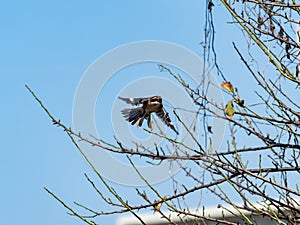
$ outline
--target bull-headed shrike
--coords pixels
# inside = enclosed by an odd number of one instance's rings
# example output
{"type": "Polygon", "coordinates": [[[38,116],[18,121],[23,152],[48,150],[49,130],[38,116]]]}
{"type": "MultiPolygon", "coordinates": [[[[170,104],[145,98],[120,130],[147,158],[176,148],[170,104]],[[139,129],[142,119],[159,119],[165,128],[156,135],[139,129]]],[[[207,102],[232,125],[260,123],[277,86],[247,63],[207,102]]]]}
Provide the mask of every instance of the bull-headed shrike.
{"type": "Polygon", "coordinates": [[[147,120],[147,124],[150,129],[153,129],[153,123],[151,120],[151,113],[156,113],[157,116],[169,127],[178,135],[179,134],[177,130],[175,128],[170,118],[168,113],[164,108],[162,102],[162,97],[160,96],[152,96],[154,97],[142,98],[128,98],[118,97],[122,100],[129,104],[137,106],[137,105],[141,105],[140,107],[128,109],[124,109],[121,111],[126,120],[132,124],[132,125],[136,124],[136,125],[141,127],[144,119],[147,120]]]}

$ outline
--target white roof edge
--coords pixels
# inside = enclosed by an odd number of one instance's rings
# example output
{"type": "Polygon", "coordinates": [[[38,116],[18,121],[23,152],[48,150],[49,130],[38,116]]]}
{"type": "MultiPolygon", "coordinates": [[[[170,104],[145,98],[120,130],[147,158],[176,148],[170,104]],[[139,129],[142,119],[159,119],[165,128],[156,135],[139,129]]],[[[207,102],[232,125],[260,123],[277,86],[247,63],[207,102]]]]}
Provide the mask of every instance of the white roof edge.
{"type": "MultiPolygon", "coordinates": [[[[191,213],[201,215],[199,216],[204,216],[218,219],[223,218],[227,218],[234,217],[234,214],[240,215],[240,212],[247,216],[251,214],[252,213],[246,210],[238,210],[233,207],[229,205],[228,206],[218,207],[212,207],[204,208],[204,212],[203,214],[203,209],[195,210],[190,210],[191,213]]],[[[167,221],[164,217],[163,219],[161,214],[151,212],[153,213],[143,213],[139,214],[139,215],[145,223],[150,225],[153,224],[162,224],[162,222],[167,223],[167,221]]],[[[123,216],[118,218],[116,224],[119,225],[138,225],[142,224],[136,217],[132,215],[127,215],[129,216],[123,216]]],[[[172,221],[176,222],[180,222],[182,220],[191,220],[198,219],[192,216],[186,216],[184,215],[178,216],[178,213],[174,212],[165,212],[165,215],[169,217],[172,221]]],[[[262,209],[266,209],[270,208],[271,210],[275,211],[278,209],[274,206],[268,206],[268,204],[264,203],[257,203],[252,207],[255,208],[262,209]]]]}
{"type": "MultiPolygon", "coordinates": [[[[202,209],[191,211],[191,213],[197,214],[202,216],[202,215],[207,217],[216,218],[233,217],[233,214],[229,212],[238,213],[238,211],[231,206],[228,206],[226,211],[224,208],[222,208],[212,207],[204,209],[204,214],[202,209]]],[[[162,215],[156,212],[157,213],[149,213],[139,214],[139,215],[143,220],[146,224],[159,224],[163,222],[167,223],[167,220],[164,218],[162,218],[162,215]]],[[[124,216],[117,219],[117,225],[123,225],[130,224],[135,225],[142,224],[136,217],[132,215],[127,215],[129,216],[124,216]]],[[[174,212],[165,212],[165,215],[169,217],[172,221],[176,222],[180,222],[182,220],[187,220],[196,219],[195,217],[182,215],[179,218],[178,213],[174,212]]],[[[247,215],[251,214],[249,212],[244,210],[239,210],[242,212],[247,215]]]]}

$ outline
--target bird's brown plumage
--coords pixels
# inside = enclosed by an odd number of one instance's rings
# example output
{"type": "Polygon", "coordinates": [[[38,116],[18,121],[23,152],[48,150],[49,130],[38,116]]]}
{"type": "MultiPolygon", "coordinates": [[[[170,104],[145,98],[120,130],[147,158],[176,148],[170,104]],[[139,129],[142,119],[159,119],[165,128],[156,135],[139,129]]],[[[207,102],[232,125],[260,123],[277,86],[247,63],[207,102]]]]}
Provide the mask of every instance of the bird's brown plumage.
{"type": "Polygon", "coordinates": [[[124,109],[121,111],[126,120],[132,124],[132,125],[137,124],[138,126],[142,126],[144,118],[145,119],[147,120],[148,127],[152,129],[153,128],[153,124],[151,121],[151,113],[156,113],[157,116],[169,127],[177,134],[179,134],[175,128],[169,116],[169,115],[164,108],[162,103],[162,99],[161,96],[152,96],[154,97],[144,98],[128,98],[118,97],[122,100],[129,104],[136,105],[143,105],[140,107],[129,109],[124,109]]]}

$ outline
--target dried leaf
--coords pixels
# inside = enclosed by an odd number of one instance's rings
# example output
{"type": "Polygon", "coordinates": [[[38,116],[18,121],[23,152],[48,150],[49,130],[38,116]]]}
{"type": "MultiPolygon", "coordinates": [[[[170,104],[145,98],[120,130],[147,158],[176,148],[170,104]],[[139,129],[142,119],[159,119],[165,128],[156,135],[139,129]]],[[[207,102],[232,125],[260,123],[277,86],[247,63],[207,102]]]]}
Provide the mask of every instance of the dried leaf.
{"type": "Polygon", "coordinates": [[[296,67],[296,79],[299,80],[300,80],[300,62],[296,67]]]}
{"type": "Polygon", "coordinates": [[[212,11],[213,5],[214,7],[214,4],[212,0],[210,0],[208,4],[208,10],[211,11],[212,11]]]}
{"type": "Polygon", "coordinates": [[[234,106],[232,101],[229,101],[226,106],[225,108],[225,112],[226,116],[230,119],[232,119],[232,117],[233,117],[235,113],[234,106]]]}
{"type": "Polygon", "coordinates": [[[260,15],[258,15],[257,24],[258,22],[258,27],[259,27],[264,24],[264,22],[262,18],[261,19],[260,15]]]}
{"type": "Polygon", "coordinates": [[[234,93],[234,89],[233,85],[229,82],[222,82],[221,87],[225,90],[229,92],[234,93]]]}
{"type": "Polygon", "coordinates": [[[208,132],[212,134],[213,134],[212,130],[212,126],[207,126],[208,132]]]}
{"type": "Polygon", "coordinates": [[[282,28],[280,28],[280,32],[279,30],[278,34],[279,37],[280,39],[281,44],[283,41],[282,40],[284,37],[284,32],[282,28]]]}
{"type": "Polygon", "coordinates": [[[237,98],[233,101],[239,105],[239,106],[244,107],[244,100],[239,98],[237,98]]]}

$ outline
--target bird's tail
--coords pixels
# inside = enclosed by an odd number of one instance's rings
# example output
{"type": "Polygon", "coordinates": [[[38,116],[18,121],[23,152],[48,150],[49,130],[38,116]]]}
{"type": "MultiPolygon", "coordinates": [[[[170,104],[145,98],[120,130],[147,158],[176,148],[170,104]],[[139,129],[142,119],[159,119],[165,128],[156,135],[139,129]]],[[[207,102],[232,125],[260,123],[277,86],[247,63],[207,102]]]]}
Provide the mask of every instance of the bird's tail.
{"type": "Polygon", "coordinates": [[[147,124],[150,129],[153,130],[154,124],[152,120],[151,122],[151,114],[149,114],[144,118],[147,119],[147,124]]]}
{"type": "Polygon", "coordinates": [[[143,108],[139,107],[141,108],[124,109],[121,111],[126,120],[132,124],[132,125],[137,124],[138,126],[142,126],[143,121],[145,117],[143,108]]]}

